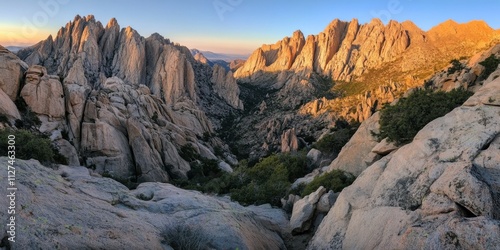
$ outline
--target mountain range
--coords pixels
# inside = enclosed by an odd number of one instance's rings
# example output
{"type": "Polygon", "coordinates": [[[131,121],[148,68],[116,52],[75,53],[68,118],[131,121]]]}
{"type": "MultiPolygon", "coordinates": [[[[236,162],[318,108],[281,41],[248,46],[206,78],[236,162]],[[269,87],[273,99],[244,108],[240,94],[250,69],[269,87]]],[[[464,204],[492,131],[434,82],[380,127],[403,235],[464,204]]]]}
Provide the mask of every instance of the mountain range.
{"type": "Polygon", "coordinates": [[[105,25],[91,15],[75,17],[53,36],[16,52],[0,46],[0,129],[25,130],[44,134],[67,163],[46,168],[34,160],[19,160],[20,189],[31,195],[21,197],[20,220],[26,233],[16,247],[24,248],[43,247],[152,248],[179,247],[169,238],[193,237],[193,223],[210,248],[269,249],[306,248],[300,241],[308,241],[308,249],[480,248],[491,249],[500,246],[498,159],[500,83],[498,65],[500,53],[500,30],[494,30],[481,20],[462,24],[449,20],[425,32],[409,21],[384,24],[378,19],[362,25],[355,19],[348,22],[335,19],[319,34],[306,36],[299,30],[275,43],[258,48],[247,58],[192,49],[171,42],[157,33],[144,37],[131,27],[122,27],[114,17],[105,25]],[[475,93],[463,105],[428,124],[406,145],[397,145],[376,137],[380,127],[380,110],[386,105],[394,105],[417,90],[445,91],[466,89],[475,93]],[[287,197],[273,197],[283,204],[284,211],[267,205],[244,207],[225,197],[184,190],[178,187],[201,188],[213,179],[219,182],[249,181],[250,193],[266,195],[250,177],[261,175],[271,180],[271,190],[278,190],[283,180],[271,178],[295,164],[287,157],[301,154],[308,159],[299,169],[309,174],[289,180],[290,190],[306,185],[335,171],[342,171],[342,179],[358,177],[355,182],[338,194],[321,186],[303,197],[291,192],[287,197]],[[337,150],[320,152],[316,147],[320,141],[335,135],[339,131],[350,133],[337,150]],[[274,171],[262,170],[265,164],[274,165],[274,171]],[[276,154],[287,159],[285,163],[275,161],[276,154]],[[83,209],[73,203],[84,201],[83,209]]]}

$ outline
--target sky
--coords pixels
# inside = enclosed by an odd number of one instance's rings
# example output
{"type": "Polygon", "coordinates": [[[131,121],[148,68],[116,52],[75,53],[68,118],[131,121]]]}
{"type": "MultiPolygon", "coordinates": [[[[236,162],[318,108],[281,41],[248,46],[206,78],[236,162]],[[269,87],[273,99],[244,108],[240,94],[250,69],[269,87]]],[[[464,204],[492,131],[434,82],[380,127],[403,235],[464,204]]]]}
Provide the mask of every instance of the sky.
{"type": "Polygon", "coordinates": [[[189,47],[221,53],[248,54],[263,44],[272,44],[286,36],[291,36],[295,30],[301,30],[305,36],[321,32],[333,20],[337,18],[347,21],[357,18],[360,23],[365,23],[374,18],[379,18],[385,23],[392,19],[398,21],[411,20],[424,30],[428,30],[439,23],[452,19],[460,23],[476,20],[484,20],[493,28],[500,29],[500,18],[498,12],[500,5],[498,0],[456,1],[426,0],[374,0],[370,1],[352,0],[232,0],[127,0],[118,1],[104,0],[18,0],[3,2],[0,11],[0,44],[4,46],[20,45],[25,47],[46,38],[51,34],[55,36],[58,30],[77,15],[85,16],[91,14],[104,25],[114,16],[122,28],[130,26],[146,37],[156,32],[173,41],[189,47]]]}

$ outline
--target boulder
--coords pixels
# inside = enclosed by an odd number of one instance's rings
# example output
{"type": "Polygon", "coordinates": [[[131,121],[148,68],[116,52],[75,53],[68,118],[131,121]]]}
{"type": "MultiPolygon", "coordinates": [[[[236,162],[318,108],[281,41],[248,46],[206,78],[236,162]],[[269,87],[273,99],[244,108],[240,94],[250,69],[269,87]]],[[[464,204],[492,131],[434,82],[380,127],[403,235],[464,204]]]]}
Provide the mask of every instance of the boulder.
{"type": "Polygon", "coordinates": [[[52,140],[54,144],[58,150],[60,154],[64,156],[68,161],[67,165],[72,166],[81,166],[79,159],[79,157],[77,151],[73,145],[69,142],[67,140],[60,138],[62,139],[52,140]]]}
{"type": "Polygon", "coordinates": [[[318,190],[306,196],[300,200],[294,203],[292,214],[290,220],[290,228],[292,231],[292,233],[301,233],[309,230],[312,222],[313,216],[315,212],[317,203],[325,192],[327,192],[325,188],[321,186],[318,190]]]}
{"type": "Polygon", "coordinates": [[[45,68],[37,65],[31,67],[27,70],[25,84],[20,94],[33,112],[40,115],[45,115],[52,118],[63,118],[65,115],[65,103],[63,87],[57,76],[48,75],[45,68]]]}
{"type": "Polygon", "coordinates": [[[284,209],[287,213],[291,213],[293,211],[293,207],[295,203],[301,199],[301,197],[297,195],[291,194],[290,193],[287,199],[282,198],[281,200],[283,211],[284,209]]]}
{"type": "Polygon", "coordinates": [[[328,212],[334,204],[338,196],[338,193],[334,193],[331,189],[329,192],[322,195],[317,204],[317,208],[318,212],[323,213],[328,213],[328,212]]]}
{"type": "Polygon", "coordinates": [[[321,166],[320,165],[321,158],[322,156],[322,152],[318,150],[313,148],[308,152],[306,156],[308,161],[308,165],[315,167],[321,166]]]}
{"type": "Polygon", "coordinates": [[[393,142],[389,142],[387,137],[380,142],[370,151],[376,154],[384,156],[398,149],[399,147],[393,142]]]}
{"type": "Polygon", "coordinates": [[[229,164],[223,161],[221,161],[218,163],[218,167],[223,171],[227,173],[232,173],[233,171],[233,170],[229,164]]]}

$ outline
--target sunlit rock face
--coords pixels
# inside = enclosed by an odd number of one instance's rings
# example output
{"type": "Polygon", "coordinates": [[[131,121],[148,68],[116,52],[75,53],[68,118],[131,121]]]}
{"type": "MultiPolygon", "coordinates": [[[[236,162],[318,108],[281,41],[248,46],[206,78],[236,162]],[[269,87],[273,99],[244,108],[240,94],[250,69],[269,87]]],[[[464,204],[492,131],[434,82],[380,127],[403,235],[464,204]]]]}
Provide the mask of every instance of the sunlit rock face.
{"type": "MultiPolygon", "coordinates": [[[[271,45],[264,45],[253,52],[246,62],[235,72],[235,77],[243,81],[255,84],[268,84],[276,79],[272,75],[285,71],[289,77],[279,79],[286,81],[293,74],[299,74],[304,75],[313,72],[328,76],[337,81],[372,80],[365,77],[372,70],[378,70],[389,63],[394,63],[394,73],[401,72],[415,71],[424,72],[438,64],[447,63],[452,59],[465,55],[471,56],[475,53],[490,46],[492,41],[498,38],[498,33],[482,21],[474,21],[464,24],[448,21],[437,26],[427,32],[423,31],[410,21],[400,23],[392,20],[385,26],[378,18],[366,24],[360,24],[357,19],[347,22],[336,19],[327,26],[324,31],[317,35],[311,35],[305,38],[301,31],[297,31],[291,36],[271,45]]],[[[402,80],[397,73],[390,77],[379,75],[384,80],[402,80]]]]}

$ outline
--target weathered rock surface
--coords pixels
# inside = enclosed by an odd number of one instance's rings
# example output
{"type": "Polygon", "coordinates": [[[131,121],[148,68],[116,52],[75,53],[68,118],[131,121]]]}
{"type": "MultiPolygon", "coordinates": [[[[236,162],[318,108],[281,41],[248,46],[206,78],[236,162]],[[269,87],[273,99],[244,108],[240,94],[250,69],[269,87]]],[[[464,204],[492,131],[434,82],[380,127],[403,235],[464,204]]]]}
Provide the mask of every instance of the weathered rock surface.
{"type": "Polygon", "coordinates": [[[233,76],[232,72],[226,72],[224,68],[218,65],[213,66],[214,72],[211,81],[214,85],[214,89],[219,96],[225,99],[228,104],[237,109],[243,109],[243,104],[239,97],[240,91],[235,79],[233,76]]]}
{"type": "Polygon", "coordinates": [[[373,164],[360,174],[354,183],[342,191],[335,204],[323,221],[307,249],[445,249],[449,248],[480,249],[497,248],[500,244],[500,231],[498,198],[500,194],[500,186],[498,180],[499,167],[496,161],[500,152],[498,146],[500,130],[499,107],[476,101],[491,97],[500,86],[500,78],[487,84],[472,97],[464,106],[457,108],[445,116],[432,121],[418,133],[413,142],[404,146],[373,164]]]}
{"type": "MultiPolygon", "coordinates": [[[[177,153],[183,145],[191,144],[201,156],[211,159],[217,159],[213,152],[215,147],[221,148],[230,159],[234,159],[228,152],[228,147],[218,138],[213,136],[215,128],[220,127],[221,121],[237,108],[243,108],[238,96],[239,89],[231,73],[226,74],[196,61],[187,48],[174,44],[156,33],[147,38],[141,37],[131,26],[121,29],[116,20],[112,18],[105,27],[91,15],[84,17],[78,16],[59,31],[56,37],[50,37],[34,46],[19,51],[18,55],[31,66],[26,75],[26,83],[21,93],[28,105],[42,120],[41,131],[51,133],[56,130],[68,131],[68,141],[73,144],[83,164],[94,169],[101,174],[106,174],[125,183],[151,181],[168,181],[172,178],[186,178],[190,165],[177,153]],[[203,141],[204,135],[211,135],[210,140],[203,141]]],[[[72,154],[73,149],[67,149],[65,153],[72,154]]]]}
{"type": "Polygon", "coordinates": [[[290,220],[290,227],[293,233],[300,233],[309,230],[311,226],[312,221],[316,208],[318,202],[322,196],[326,193],[326,189],[322,186],[317,190],[294,203],[293,208],[292,214],[290,220]]]}
{"type": "Polygon", "coordinates": [[[11,123],[15,121],[17,119],[21,119],[21,116],[16,106],[12,101],[9,96],[0,89],[0,114],[4,115],[8,118],[11,123]]]}
{"type": "Polygon", "coordinates": [[[336,169],[339,169],[351,173],[357,177],[362,172],[378,158],[376,154],[371,152],[374,147],[378,144],[377,140],[372,133],[378,133],[380,124],[379,126],[380,113],[377,112],[367,120],[363,122],[356,132],[349,141],[342,149],[338,156],[329,166],[329,171],[336,169]]]}
{"type": "Polygon", "coordinates": [[[0,76],[1,74],[0,83],[0,87],[9,97],[13,101],[15,101],[20,90],[22,80],[24,72],[28,67],[26,63],[22,61],[15,55],[2,46],[0,44],[0,76]]]}
{"type": "Polygon", "coordinates": [[[37,65],[31,67],[27,70],[25,84],[21,91],[20,95],[33,112],[40,115],[45,115],[52,118],[63,118],[65,115],[65,103],[63,87],[57,76],[48,75],[45,68],[37,65]]]}
{"type": "MultiPolygon", "coordinates": [[[[286,216],[282,211],[265,206],[245,208],[237,204],[214,197],[205,196],[197,192],[183,190],[168,184],[152,183],[144,183],[135,190],[131,191],[121,184],[111,179],[91,176],[87,168],[59,166],[57,171],[44,167],[34,160],[26,161],[17,159],[16,164],[17,189],[16,204],[16,242],[9,245],[14,249],[92,248],[121,249],[126,248],[149,249],[168,249],[168,242],[175,242],[175,228],[188,228],[196,235],[201,235],[200,239],[206,240],[206,247],[217,249],[285,249],[281,235],[287,235],[286,216]]],[[[4,222],[8,220],[7,210],[1,210],[0,217],[4,222]]],[[[7,208],[8,199],[1,199],[0,205],[7,208]]],[[[2,238],[6,235],[6,223],[3,223],[2,238]]],[[[0,175],[3,179],[7,179],[7,171],[3,171],[0,175]]],[[[1,194],[5,197],[7,190],[2,188],[1,194]]],[[[2,157],[0,162],[6,162],[8,158],[2,157]]]]}
{"type": "Polygon", "coordinates": [[[308,161],[308,165],[313,166],[311,167],[316,167],[320,165],[320,162],[322,158],[322,152],[318,150],[313,148],[308,152],[306,156],[308,161]]]}
{"type": "Polygon", "coordinates": [[[317,204],[317,208],[318,212],[324,213],[328,213],[331,208],[334,204],[338,196],[338,193],[334,193],[333,190],[331,190],[327,193],[323,194],[317,204]]]}
{"type": "Polygon", "coordinates": [[[394,144],[396,143],[392,142],[389,142],[387,137],[381,141],[381,142],[374,146],[372,150],[370,151],[376,154],[384,156],[398,149],[399,147],[394,144]]]}
{"type": "Polygon", "coordinates": [[[298,139],[296,135],[296,131],[295,128],[284,131],[281,137],[281,152],[294,152],[298,150],[299,148],[299,143],[298,139]]]}

